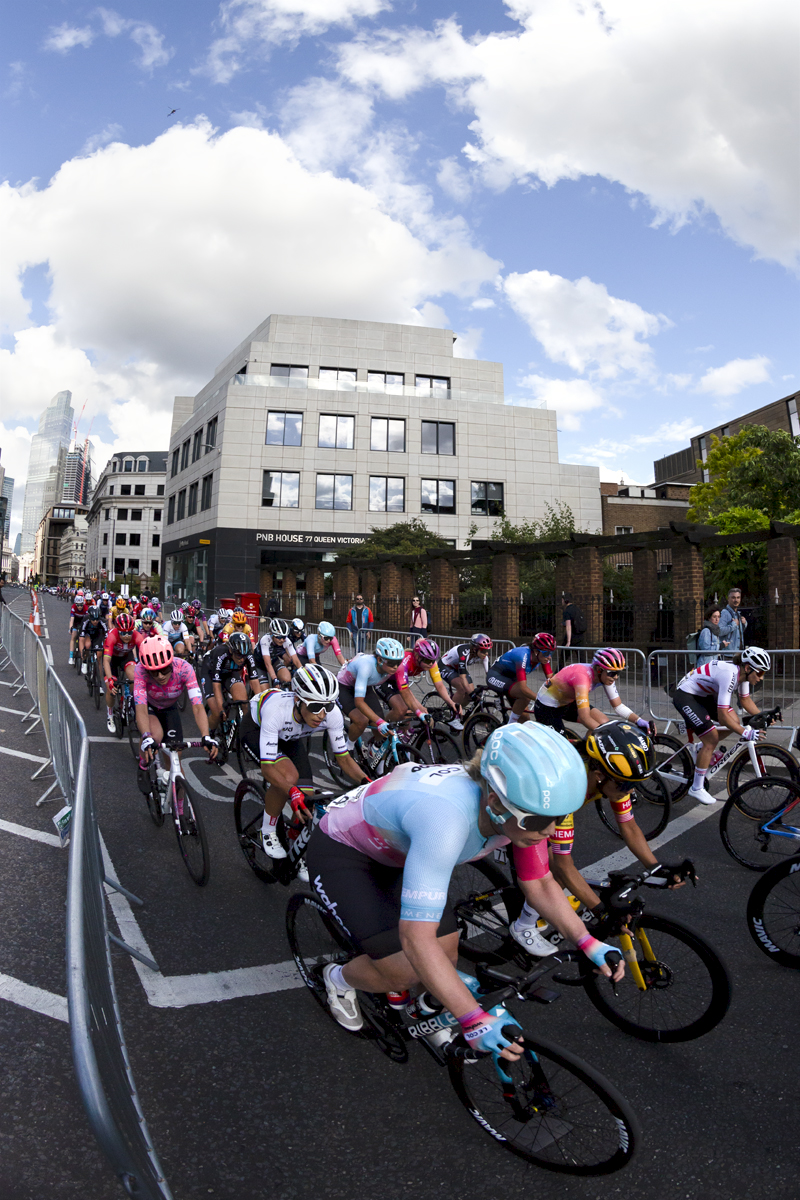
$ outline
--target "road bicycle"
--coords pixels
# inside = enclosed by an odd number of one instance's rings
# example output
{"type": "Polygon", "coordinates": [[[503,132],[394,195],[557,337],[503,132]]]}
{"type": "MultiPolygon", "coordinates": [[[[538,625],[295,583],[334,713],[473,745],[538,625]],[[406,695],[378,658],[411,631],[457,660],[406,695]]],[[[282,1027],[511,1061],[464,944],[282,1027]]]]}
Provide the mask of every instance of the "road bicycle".
{"type": "Polygon", "coordinates": [[[765,872],[781,859],[798,854],[800,848],[800,785],[792,781],[767,776],[762,779],[754,779],[739,787],[727,800],[720,815],[720,835],[726,851],[740,864],[754,871],[765,872]]]}
{"type": "MultiPolygon", "coordinates": [[[[387,734],[382,740],[378,734],[374,734],[371,741],[367,741],[367,731],[356,740],[351,755],[368,777],[375,778],[388,774],[398,765],[408,762],[424,764],[425,760],[419,750],[405,740],[407,721],[387,723],[387,734]]],[[[323,731],[322,752],[328,773],[337,787],[348,788],[353,785],[337,762],[327,731],[323,731]]]]}
{"type": "Polygon", "coordinates": [[[747,906],[747,923],[749,931],[758,948],[774,961],[785,967],[800,969],[800,853],[774,865],[757,881],[750,895],[747,906]]]}
{"type": "MultiPolygon", "coordinates": [[[[511,707],[505,697],[485,685],[476,685],[473,692],[463,707],[461,739],[466,757],[471,757],[474,752],[483,745],[493,729],[506,722],[511,707]]],[[[422,700],[424,707],[442,723],[447,725],[452,718],[450,710],[438,692],[434,690],[426,693],[422,700]]]]}
{"type": "Polygon", "coordinates": [[[227,697],[224,705],[219,723],[215,732],[215,736],[219,744],[219,752],[216,760],[221,767],[235,754],[239,771],[243,778],[251,777],[261,779],[260,762],[247,754],[241,735],[241,728],[244,711],[248,709],[249,701],[235,701],[227,697]]]}
{"type": "Polygon", "coordinates": [[[135,706],[133,698],[133,683],[126,677],[123,667],[115,667],[115,693],[112,711],[116,737],[121,741],[127,729],[129,741],[134,757],[138,758],[139,750],[139,736],[135,718],[135,706]]]}
{"type": "MultiPolygon", "coordinates": [[[[697,933],[673,919],[645,913],[644,901],[633,893],[643,886],[665,887],[667,879],[642,872],[610,872],[606,883],[591,882],[607,910],[597,923],[573,896],[572,903],[596,937],[619,947],[627,966],[625,977],[613,988],[597,973],[589,960],[578,951],[562,951],[547,960],[553,972],[567,960],[578,965],[573,975],[553,974],[553,982],[563,986],[582,986],[591,1003],[618,1028],[640,1040],[671,1043],[692,1040],[709,1032],[724,1018],[730,1004],[731,986],[727,971],[717,952],[697,933]]],[[[497,863],[478,860],[458,867],[451,884],[450,898],[461,932],[459,954],[469,962],[496,965],[512,962],[527,970],[531,956],[510,936],[509,925],[520,913],[524,897],[514,881],[513,859],[508,876],[497,863]]],[[[560,948],[564,938],[542,920],[540,932],[560,948]]],[[[695,879],[693,864],[687,859],[681,866],[681,878],[695,879]]]]}
{"type": "MultiPolygon", "coordinates": [[[[365,1026],[358,1032],[345,1031],[337,1024],[342,1035],[370,1041],[395,1064],[408,1062],[408,1046],[419,1041],[439,1065],[446,1066],[457,1098],[495,1145],[532,1164],[562,1174],[584,1176],[609,1174],[629,1164],[640,1142],[639,1123],[630,1105],[607,1079],[568,1050],[529,1034],[512,1022],[504,1002],[513,996],[522,1001],[535,1000],[539,977],[550,968],[537,965],[516,979],[488,966],[478,967],[478,977],[461,975],[481,1005],[493,1016],[510,1021],[503,1030],[508,1038],[522,1037],[525,1051],[515,1063],[476,1052],[464,1041],[455,1018],[427,994],[400,1010],[392,1008],[384,994],[358,993],[365,1026]]],[[[345,963],[359,952],[318,897],[300,890],[289,899],[286,922],[288,940],[300,976],[318,1004],[331,1017],[321,971],[330,962],[345,963]]]]}
{"type": "Polygon", "coordinates": [[[260,835],[264,812],[265,784],[245,779],[237,787],[234,797],[234,821],[239,845],[249,866],[258,878],[267,883],[279,882],[287,886],[298,875],[307,882],[303,861],[306,847],[312,831],[325,812],[325,804],[341,793],[318,788],[312,784],[300,782],[298,786],[305,796],[309,805],[305,812],[287,805],[278,819],[276,830],[287,857],[280,859],[272,858],[263,851],[260,835]]]}
{"type": "MultiPolygon", "coordinates": [[[[800,768],[790,752],[772,743],[752,742],[740,737],[727,749],[720,747],[707,772],[705,786],[709,789],[711,780],[723,769],[728,768],[726,787],[729,794],[747,781],[768,775],[800,782],[800,768]]],[[[689,740],[685,744],[666,731],[655,735],[657,763],[656,772],[670,789],[672,802],[676,803],[686,795],[693,781],[696,758],[702,743],[683,722],[675,722],[679,728],[686,731],[689,740]]],[[[754,716],[746,715],[742,717],[743,724],[762,730],[783,719],[780,706],[754,716]]],[[[717,730],[727,730],[725,726],[716,725],[717,730]]],[[[674,723],[670,721],[666,730],[674,723]]]]}
{"type": "Polygon", "coordinates": [[[185,779],[179,753],[185,749],[203,747],[202,740],[180,741],[167,736],[161,743],[161,748],[170,758],[169,779],[164,786],[159,780],[157,771],[158,753],[154,754],[149,766],[143,767],[140,758],[137,782],[146,799],[152,821],[158,827],[162,826],[167,815],[171,817],[182,859],[191,878],[199,886],[206,886],[210,873],[210,856],[206,834],[198,797],[185,779]]]}
{"type": "Polygon", "coordinates": [[[85,679],[90,697],[94,700],[95,708],[99,710],[102,693],[101,691],[103,678],[102,665],[97,659],[102,653],[102,647],[97,650],[91,649],[82,653],[86,656],[87,668],[85,679]]]}

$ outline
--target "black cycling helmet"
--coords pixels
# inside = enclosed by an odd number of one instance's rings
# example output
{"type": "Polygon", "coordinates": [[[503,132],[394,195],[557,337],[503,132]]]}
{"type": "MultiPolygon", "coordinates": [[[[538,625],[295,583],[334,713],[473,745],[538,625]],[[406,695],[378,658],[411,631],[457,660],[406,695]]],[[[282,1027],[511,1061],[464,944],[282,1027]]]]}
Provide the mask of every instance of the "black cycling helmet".
{"type": "Polygon", "coordinates": [[[228,639],[228,645],[233,652],[245,658],[250,652],[251,648],[249,639],[245,633],[236,631],[231,633],[228,639]]]}
{"type": "Polygon", "coordinates": [[[583,744],[585,753],[591,764],[599,767],[606,774],[619,782],[632,784],[652,776],[656,766],[655,747],[653,741],[643,730],[625,720],[608,721],[588,733],[583,744]]]}
{"type": "Polygon", "coordinates": [[[92,605],[88,610],[87,614],[88,618],[92,621],[98,621],[100,618],[100,612],[97,606],[92,605]]]}

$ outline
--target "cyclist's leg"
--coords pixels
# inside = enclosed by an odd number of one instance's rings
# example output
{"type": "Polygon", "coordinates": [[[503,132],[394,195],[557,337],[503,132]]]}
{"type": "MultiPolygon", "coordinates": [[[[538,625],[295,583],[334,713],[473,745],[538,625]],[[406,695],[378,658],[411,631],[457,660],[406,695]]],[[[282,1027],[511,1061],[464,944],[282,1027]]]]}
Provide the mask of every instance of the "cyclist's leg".
{"type": "Polygon", "coordinates": [[[290,669],[285,666],[276,667],[276,679],[282,684],[290,684],[292,678],[290,669]]]}
{"type": "Polygon", "coordinates": [[[183,640],[173,642],[173,650],[176,655],[182,658],[186,656],[186,646],[183,640]]]}
{"type": "Polygon", "coordinates": [[[475,686],[469,674],[456,674],[452,680],[452,690],[455,703],[463,707],[468,701],[474,691],[475,686]]]}

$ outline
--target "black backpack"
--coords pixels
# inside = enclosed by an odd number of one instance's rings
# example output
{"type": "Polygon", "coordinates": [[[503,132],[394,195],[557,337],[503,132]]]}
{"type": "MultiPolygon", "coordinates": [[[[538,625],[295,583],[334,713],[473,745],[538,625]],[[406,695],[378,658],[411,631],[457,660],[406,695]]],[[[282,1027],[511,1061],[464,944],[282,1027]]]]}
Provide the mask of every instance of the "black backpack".
{"type": "Polygon", "coordinates": [[[587,630],[587,624],[582,610],[576,605],[574,605],[575,615],[572,622],[574,635],[581,636],[585,634],[587,630]]]}

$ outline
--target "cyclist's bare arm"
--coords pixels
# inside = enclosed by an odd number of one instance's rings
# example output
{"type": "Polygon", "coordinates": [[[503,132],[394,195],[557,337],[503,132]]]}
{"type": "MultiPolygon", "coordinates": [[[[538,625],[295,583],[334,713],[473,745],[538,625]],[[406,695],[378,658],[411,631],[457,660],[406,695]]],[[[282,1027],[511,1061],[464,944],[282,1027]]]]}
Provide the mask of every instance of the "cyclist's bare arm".
{"type": "Polygon", "coordinates": [[[363,697],[355,697],[355,704],[360,713],[366,716],[371,725],[377,725],[383,718],[375,713],[368,705],[366,701],[363,697]]]}
{"type": "Polygon", "coordinates": [[[578,721],[589,730],[592,730],[607,722],[610,718],[598,710],[590,706],[578,706],[578,721]]]}
{"type": "MultiPolygon", "coordinates": [[[[573,860],[572,854],[557,854],[551,851],[550,858],[550,865],[553,876],[561,887],[569,890],[586,908],[593,909],[600,902],[600,898],[588,884],[576,867],[573,860]]],[[[526,883],[520,880],[520,886],[527,898],[526,883]]],[[[529,900],[532,908],[536,906],[529,900]]]]}
{"type": "Polygon", "coordinates": [[[347,755],[337,756],[338,766],[342,769],[345,774],[357,784],[367,782],[368,778],[349,753],[347,755]]]}
{"type": "Polygon", "coordinates": [[[740,701],[742,708],[752,716],[759,715],[761,710],[757,707],[751,695],[740,697],[740,701]]]}
{"type": "Polygon", "coordinates": [[[412,713],[419,711],[424,713],[428,711],[423,704],[415,697],[409,686],[405,686],[400,689],[400,695],[406,705],[408,710],[412,713]]]}

